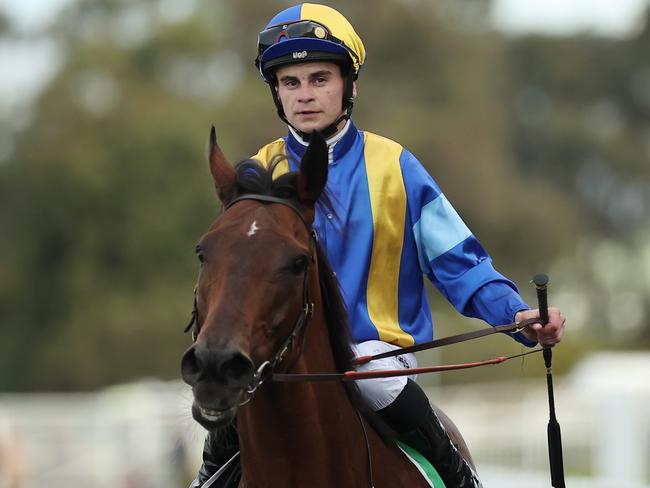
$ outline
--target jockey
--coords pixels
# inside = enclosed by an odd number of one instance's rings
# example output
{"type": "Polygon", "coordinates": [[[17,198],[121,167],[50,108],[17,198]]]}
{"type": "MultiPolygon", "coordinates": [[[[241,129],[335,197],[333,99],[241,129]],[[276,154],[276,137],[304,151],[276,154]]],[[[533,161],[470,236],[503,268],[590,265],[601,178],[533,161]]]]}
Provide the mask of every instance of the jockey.
{"type": "MultiPolygon", "coordinates": [[[[279,154],[286,156],[289,170],[297,170],[311,133],[317,129],[327,139],[330,163],[327,187],[334,211],[317,210],[313,227],[339,281],[349,314],[349,321],[357,355],[371,355],[433,340],[433,325],[423,281],[425,275],[461,314],[499,325],[538,316],[521,298],[515,285],[494,269],[491,259],[426,170],[412,154],[396,142],[356,128],[351,119],[357,79],[366,57],[364,45],[350,23],[337,11],[327,6],[304,3],[279,12],[259,35],[256,65],[269,88],[280,118],[288,125],[288,135],[262,147],[254,157],[266,164],[279,154]]],[[[480,481],[448,436],[415,378],[405,376],[357,381],[359,390],[370,406],[388,422],[400,438],[419,450],[436,468],[448,488],[481,487],[480,481]]],[[[238,449],[235,429],[217,437],[209,434],[206,440],[203,465],[191,488],[199,487],[238,449]]],[[[514,339],[530,347],[538,343],[551,346],[561,341],[565,320],[557,308],[549,308],[549,323],[543,328],[538,324],[512,335],[514,339]]],[[[359,370],[414,368],[417,361],[412,353],[364,364],[359,370]]],[[[211,486],[231,486],[228,478],[211,486]]]]}

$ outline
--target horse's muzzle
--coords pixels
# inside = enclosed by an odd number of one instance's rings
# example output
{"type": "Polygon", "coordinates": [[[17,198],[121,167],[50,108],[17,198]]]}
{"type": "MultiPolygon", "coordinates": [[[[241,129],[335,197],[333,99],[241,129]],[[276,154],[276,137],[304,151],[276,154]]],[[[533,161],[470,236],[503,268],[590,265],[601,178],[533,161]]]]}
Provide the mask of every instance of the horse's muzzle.
{"type": "Polygon", "coordinates": [[[247,390],[254,376],[255,370],[253,362],[242,352],[230,348],[216,349],[210,349],[197,342],[189,348],[183,356],[181,363],[181,374],[184,381],[192,387],[195,400],[192,409],[192,413],[195,420],[205,427],[211,429],[224,425],[234,417],[238,406],[242,403],[247,390]]]}
{"type": "Polygon", "coordinates": [[[217,410],[201,406],[195,401],[192,406],[192,415],[195,420],[207,430],[216,430],[222,428],[233,420],[237,412],[239,404],[224,410],[217,410]]]}

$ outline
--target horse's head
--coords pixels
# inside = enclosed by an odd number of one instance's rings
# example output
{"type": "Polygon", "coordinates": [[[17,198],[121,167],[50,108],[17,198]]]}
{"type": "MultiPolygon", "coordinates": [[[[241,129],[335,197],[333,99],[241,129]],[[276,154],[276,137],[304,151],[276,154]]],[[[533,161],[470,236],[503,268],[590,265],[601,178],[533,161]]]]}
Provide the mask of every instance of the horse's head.
{"type": "Polygon", "coordinates": [[[197,247],[197,253],[201,268],[196,291],[194,317],[195,341],[182,358],[181,371],[184,381],[193,387],[194,399],[192,412],[195,419],[208,429],[218,428],[231,421],[240,405],[245,403],[258,384],[285,355],[280,353],[308,318],[310,312],[308,287],[310,268],[316,256],[310,229],[314,214],[314,206],[327,181],[327,148],[322,136],[315,134],[297,172],[274,180],[271,172],[251,161],[242,162],[235,171],[227,161],[217,144],[213,127],[210,136],[210,168],[218,195],[225,210],[202,237],[197,247]]]}

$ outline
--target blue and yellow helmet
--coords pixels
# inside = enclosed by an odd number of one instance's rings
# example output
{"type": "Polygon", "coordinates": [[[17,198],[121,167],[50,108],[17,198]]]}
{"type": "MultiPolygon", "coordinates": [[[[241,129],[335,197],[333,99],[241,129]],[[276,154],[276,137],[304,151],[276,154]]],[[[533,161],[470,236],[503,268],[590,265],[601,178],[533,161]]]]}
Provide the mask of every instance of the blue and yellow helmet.
{"type": "Polygon", "coordinates": [[[355,80],[365,60],[365,49],[362,41],[346,18],[336,10],[324,5],[303,3],[284,10],[274,16],[263,31],[259,34],[256,64],[264,80],[268,82],[270,76],[275,68],[288,64],[313,61],[330,61],[348,64],[355,80]]]}

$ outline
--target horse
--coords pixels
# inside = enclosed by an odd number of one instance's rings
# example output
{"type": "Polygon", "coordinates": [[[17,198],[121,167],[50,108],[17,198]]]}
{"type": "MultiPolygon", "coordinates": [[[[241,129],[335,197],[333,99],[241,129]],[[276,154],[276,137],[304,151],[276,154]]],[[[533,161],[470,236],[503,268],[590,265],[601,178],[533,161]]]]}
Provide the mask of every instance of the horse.
{"type": "MultiPolygon", "coordinates": [[[[234,169],[217,144],[214,126],[210,134],[209,167],[223,212],[201,238],[196,249],[201,268],[194,296],[194,341],[181,358],[181,376],[193,390],[192,416],[205,428],[214,432],[236,421],[240,445],[241,479],[239,487],[298,487],[329,488],[333,486],[390,488],[431,486],[395,444],[388,429],[364,406],[354,383],[330,382],[274,383],[275,373],[334,373],[354,369],[354,359],[345,308],[336,279],[311,227],[317,204],[326,204],[327,143],[315,132],[297,171],[274,178],[274,165],[267,169],[254,160],[243,161],[234,169]]],[[[459,431],[438,408],[438,416],[467,460],[471,458],[459,431]]]]}

